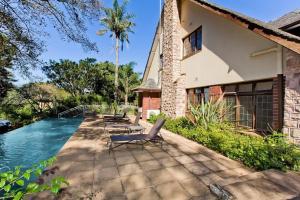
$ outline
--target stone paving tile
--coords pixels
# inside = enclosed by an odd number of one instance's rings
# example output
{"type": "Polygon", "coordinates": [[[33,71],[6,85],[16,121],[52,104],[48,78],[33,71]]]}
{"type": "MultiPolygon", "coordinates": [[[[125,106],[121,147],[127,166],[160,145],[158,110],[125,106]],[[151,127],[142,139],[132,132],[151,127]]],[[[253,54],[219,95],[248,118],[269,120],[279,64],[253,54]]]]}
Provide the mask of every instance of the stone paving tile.
{"type": "Polygon", "coordinates": [[[193,154],[195,155],[190,155],[194,160],[202,162],[203,161],[207,161],[212,159],[202,154],[193,154]]]}
{"type": "Polygon", "coordinates": [[[149,160],[147,161],[139,162],[140,165],[144,171],[149,171],[161,168],[164,167],[156,160],[149,160]]]}
{"type": "Polygon", "coordinates": [[[253,172],[254,171],[243,168],[236,168],[234,169],[230,169],[218,172],[216,174],[222,178],[226,178],[237,177],[243,176],[249,174],[253,172]]]}
{"type": "Polygon", "coordinates": [[[287,188],[285,188],[265,179],[257,179],[248,181],[245,182],[237,183],[226,186],[225,185],[225,189],[231,193],[236,199],[243,200],[255,200],[259,198],[261,200],[269,200],[290,199],[296,196],[297,195],[296,193],[291,191],[287,188]]]}
{"type": "Polygon", "coordinates": [[[115,157],[119,157],[132,156],[131,152],[129,151],[122,151],[116,150],[118,151],[113,151],[113,153],[115,157]]]}
{"type": "Polygon", "coordinates": [[[145,151],[146,152],[134,154],[135,159],[138,161],[142,161],[153,160],[154,158],[151,154],[145,151]]]}
{"type": "Polygon", "coordinates": [[[211,173],[212,171],[205,166],[200,162],[194,162],[196,163],[185,164],[184,167],[192,173],[196,175],[203,175],[211,173]]]}
{"type": "Polygon", "coordinates": [[[137,174],[128,176],[121,177],[122,183],[125,190],[125,192],[129,192],[139,190],[148,187],[152,186],[151,185],[151,183],[147,176],[142,173],[139,173],[141,174],[137,174]]]}
{"type": "Polygon", "coordinates": [[[167,153],[162,151],[157,151],[159,152],[154,152],[153,151],[152,156],[158,159],[161,158],[166,158],[171,156],[167,153]]]}
{"type": "Polygon", "coordinates": [[[180,165],[180,163],[171,157],[166,157],[168,158],[164,158],[156,159],[165,167],[170,167],[180,165]]]}
{"type": "Polygon", "coordinates": [[[159,170],[154,170],[146,172],[146,174],[152,183],[154,185],[161,184],[166,182],[170,182],[174,180],[174,178],[172,174],[166,169],[157,169],[159,170]]]}
{"type": "Polygon", "coordinates": [[[120,178],[115,178],[117,179],[113,179],[99,182],[100,183],[94,183],[93,187],[93,191],[95,192],[99,191],[103,194],[104,198],[106,198],[117,195],[123,195],[124,192],[123,189],[122,185],[121,180],[120,178]]]}
{"type": "Polygon", "coordinates": [[[113,167],[117,165],[115,159],[113,158],[103,158],[105,159],[97,160],[93,161],[95,162],[94,166],[95,164],[95,169],[100,170],[104,168],[113,167]]]}
{"type": "Polygon", "coordinates": [[[193,176],[187,169],[182,166],[173,166],[175,167],[170,167],[166,168],[176,179],[180,180],[193,178],[193,176]]]}
{"type": "Polygon", "coordinates": [[[183,156],[172,157],[175,159],[180,163],[183,164],[187,164],[197,162],[189,156],[185,155],[181,155],[183,156]]]}
{"type": "Polygon", "coordinates": [[[94,167],[94,160],[90,161],[76,161],[72,163],[73,166],[71,170],[78,171],[76,172],[83,171],[93,171],[94,167]]]}
{"type": "Polygon", "coordinates": [[[202,175],[198,176],[201,181],[207,185],[208,185],[212,184],[217,183],[223,180],[222,178],[213,173],[209,173],[211,174],[202,175]]]}
{"type": "Polygon", "coordinates": [[[127,195],[126,195],[128,200],[159,200],[160,198],[155,190],[151,188],[147,188],[145,189],[144,189],[132,192],[127,193],[127,195]]]}
{"type": "Polygon", "coordinates": [[[84,196],[84,195],[92,192],[93,182],[93,171],[85,171],[77,172],[74,171],[70,172],[65,176],[67,181],[69,182],[68,191],[69,192],[73,193],[80,196],[84,196]]]}
{"type": "Polygon", "coordinates": [[[155,186],[155,189],[162,198],[167,200],[186,200],[191,198],[191,197],[182,187],[178,182],[170,182],[166,183],[158,185],[155,186]]]}
{"type": "Polygon", "coordinates": [[[218,161],[213,160],[209,160],[207,161],[203,161],[202,164],[211,170],[215,172],[220,171],[226,170],[229,168],[227,168],[223,165],[222,164],[217,162],[218,161]]]}
{"type": "Polygon", "coordinates": [[[138,164],[134,163],[132,164],[128,164],[119,166],[118,168],[120,176],[126,176],[142,172],[142,169],[138,164]]]}
{"type": "Polygon", "coordinates": [[[119,177],[119,175],[118,171],[116,167],[107,167],[109,168],[104,168],[100,170],[94,170],[95,172],[94,177],[95,181],[100,181],[105,180],[114,179],[119,177]]]}
{"type": "Polygon", "coordinates": [[[193,179],[188,179],[180,180],[179,182],[184,189],[192,196],[196,196],[200,197],[201,196],[205,196],[210,193],[210,191],[208,187],[203,183],[196,178],[191,178],[193,179]]]}
{"type": "Polygon", "coordinates": [[[136,163],[136,161],[134,157],[130,155],[131,156],[116,157],[116,161],[118,165],[122,165],[127,164],[136,163]]]}

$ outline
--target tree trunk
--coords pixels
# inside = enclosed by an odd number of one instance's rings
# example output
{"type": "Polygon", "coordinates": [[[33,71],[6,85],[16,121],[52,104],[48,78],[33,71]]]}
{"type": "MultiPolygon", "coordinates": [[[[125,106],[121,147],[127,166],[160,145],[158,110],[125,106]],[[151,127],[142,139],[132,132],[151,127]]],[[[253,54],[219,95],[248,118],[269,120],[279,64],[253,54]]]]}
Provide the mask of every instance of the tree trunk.
{"type": "Polygon", "coordinates": [[[116,105],[117,105],[118,99],[118,73],[119,57],[119,38],[116,37],[116,43],[115,50],[116,55],[115,70],[115,84],[114,99],[116,105]]]}
{"type": "Polygon", "coordinates": [[[127,107],[128,103],[128,96],[129,90],[128,81],[128,77],[126,77],[125,88],[125,104],[127,107]]]}

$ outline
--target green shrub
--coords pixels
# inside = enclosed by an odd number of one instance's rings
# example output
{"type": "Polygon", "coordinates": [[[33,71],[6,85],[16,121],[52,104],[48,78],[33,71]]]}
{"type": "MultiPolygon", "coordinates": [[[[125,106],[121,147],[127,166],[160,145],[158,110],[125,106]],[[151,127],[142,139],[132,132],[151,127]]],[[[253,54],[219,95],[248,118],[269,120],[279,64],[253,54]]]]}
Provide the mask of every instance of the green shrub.
{"type": "Polygon", "coordinates": [[[51,157],[49,160],[43,161],[38,164],[33,166],[29,169],[24,170],[20,167],[16,167],[12,170],[6,172],[0,173],[0,195],[1,195],[0,199],[11,199],[16,200],[23,199],[27,195],[28,195],[44,191],[50,191],[55,194],[57,194],[63,185],[68,185],[68,182],[62,177],[58,177],[54,178],[48,183],[39,183],[31,181],[33,176],[37,177],[42,175],[42,171],[46,168],[52,165],[56,159],[51,157]]]}
{"type": "Polygon", "coordinates": [[[195,141],[228,157],[242,162],[247,166],[254,168],[258,170],[263,170],[272,168],[282,170],[300,170],[300,149],[296,146],[288,142],[285,135],[276,133],[273,134],[264,138],[238,134],[234,131],[234,127],[229,123],[209,123],[207,127],[201,126],[193,126],[186,118],[171,119],[162,114],[155,116],[151,116],[149,120],[152,124],[159,118],[166,118],[165,128],[170,131],[181,135],[191,140],[195,141]]]}

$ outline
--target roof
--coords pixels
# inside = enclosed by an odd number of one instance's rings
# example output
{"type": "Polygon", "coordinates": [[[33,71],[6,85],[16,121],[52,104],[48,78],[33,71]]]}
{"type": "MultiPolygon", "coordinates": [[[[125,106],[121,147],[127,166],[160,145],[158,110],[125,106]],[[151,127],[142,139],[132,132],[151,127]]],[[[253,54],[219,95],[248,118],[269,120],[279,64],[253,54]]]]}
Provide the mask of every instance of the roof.
{"type": "Polygon", "coordinates": [[[160,92],[161,90],[160,88],[153,79],[149,79],[144,82],[138,87],[133,89],[133,91],[141,92],[144,91],[156,92],[160,92]]]}
{"type": "Polygon", "coordinates": [[[254,32],[266,38],[279,44],[300,54],[300,37],[294,35],[281,30],[269,23],[263,22],[259,20],[252,18],[242,14],[220,6],[203,0],[192,0],[190,1],[194,2],[203,8],[212,12],[217,15],[221,16],[230,20],[237,24],[254,32]]]}
{"type": "Polygon", "coordinates": [[[300,23],[300,9],[296,10],[295,10],[286,14],[275,20],[269,23],[269,24],[274,26],[278,28],[282,28],[283,29],[288,26],[295,23],[300,23]]]}

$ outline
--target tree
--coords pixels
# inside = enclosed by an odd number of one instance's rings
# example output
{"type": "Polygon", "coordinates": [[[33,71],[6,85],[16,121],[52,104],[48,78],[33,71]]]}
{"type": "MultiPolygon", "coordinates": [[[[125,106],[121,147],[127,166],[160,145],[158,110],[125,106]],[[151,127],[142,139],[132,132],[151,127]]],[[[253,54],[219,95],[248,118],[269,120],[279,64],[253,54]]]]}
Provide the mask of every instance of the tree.
{"type": "Polygon", "coordinates": [[[0,100],[4,97],[9,89],[13,88],[13,86],[12,82],[14,82],[13,76],[10,70],[11,70],[12,66],[12,61],[15,54],[15,48],[9,44],[7,38],[3,37],[0,34],[0,100]]]}
{"type": "Polygon", "coordinates": [[[136,25],[133,21],[134,15],[127,13],[126,6],[127,8],[128,1],[124,0],[123,4],[119,6],[118,0],[114,0],[113,3],[113,8],[103,8],[102,10],[104,11],[105,17],[104,17],[100,20],[101,24],[104,28],[103,30],[100,30],[96,33],[101,36],[108,32],[111,32],[110,37],[113,37],[115,40],[115,53],[116,57],[115,66],[115,88],[114,95],[115,103],[117,103],[118,99],[118,82],[119,84],[118,78],[119,56],[119,44],[121,41],[121,50],[123,50],[124,41],[125,42],[129,43],[129,33],[133,33],[132,28],[136,25]]]}
{"type": "MultiPolygon", "coordinates": [[[[39,56],[44,49],[43,41],[39,38],[46,35],[45,27],[49,24],[53,26],[61,35],[63,39],[81,44],[86,50],[97,50],[96,45],[86,37],[86,27],[85,22],[88,20],[98,19],[100,6],[98,0],[78,0],[74,1],[58,0],[22,0],[18,1],[4,0],[0,0],[0,44],[5,40],[8,44],[14,48],[14,53],[12,59],[13,64],[24,72],[28,72],[29,67],[36,66],[40,63],[39,56]]],[[[3,54],[3,49],[0,48],[0,54],[3,54]]]]}
{"type": "Polygon", "coordinates": [[[137,64],[133,62],[128,63],[130,64],[122,65],[120,68],[120,81],[121,95],[122,95],[124,99],[125,105],[128,105],[128,99],[135,96],[133,92],[132,93],[132,89],[140,85],[140,81],[139,74],[135,72],[134,73],[133,67],[137,64]]]}

